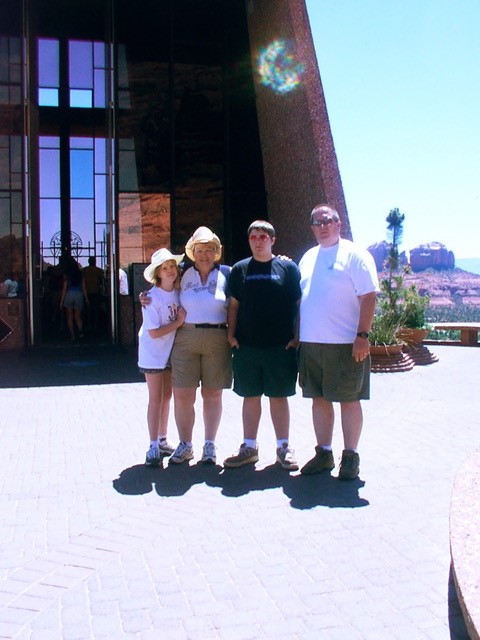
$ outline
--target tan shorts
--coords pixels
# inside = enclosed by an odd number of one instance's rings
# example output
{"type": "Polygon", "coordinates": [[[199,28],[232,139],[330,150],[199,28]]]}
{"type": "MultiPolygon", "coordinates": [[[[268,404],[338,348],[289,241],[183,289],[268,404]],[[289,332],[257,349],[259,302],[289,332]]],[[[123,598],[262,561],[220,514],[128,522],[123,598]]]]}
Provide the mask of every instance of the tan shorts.
{"type": "Polygon", "coordinates": [[[230,388],[232,383],[232,372],[231,349],[227,339],[227,328],[197,328],[193,326],[180,327],[177,331],[171,356],[172,376],[172,386],[179,388],[197,388],[201,382],[203,387],[217,389],[230,388]]]}

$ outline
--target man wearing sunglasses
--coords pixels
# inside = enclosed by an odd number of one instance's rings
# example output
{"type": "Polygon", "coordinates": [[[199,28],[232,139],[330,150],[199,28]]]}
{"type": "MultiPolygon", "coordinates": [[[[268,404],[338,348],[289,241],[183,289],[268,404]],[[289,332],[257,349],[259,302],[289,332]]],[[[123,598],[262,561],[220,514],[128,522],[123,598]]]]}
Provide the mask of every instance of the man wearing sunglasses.
{"type": "Polygon", "coordinates": [[[352,480],[359,476],[359,455],[357,450],[363,423],[361,400],[369,399],[370,363],[368,334],[374,317],[376,294],[379,290],[377,273],[373,258],[368,251],[351,242],[340,237],[341,224],[338,213],[331,205],[316,205],[311,214],[311,228],[318,245],[307,251],[300,261],[301,282],[299,372],[299,382],[305,398],[312,398],[312,418],[317,444],[314,457],[300,470],[302,474],[310,475],[335,468],[332,447],[334,421],[333,402],[339,402],[344,443],[344,447],[339,472],[339,479],[352,480]]]}
{"type": "Polygon", "coordinates": [[[290,425],[288,396],[294,396],[297,376],[295,326],[300,292],[298,267],[292,260],[279,258],[271,253],[275,240],[275,230],[269,222],[257,219],[248,229],[248,238],[252,256],[235,264],[230,273],[228,283],[228,340],[233,350],[234,391],[244,398],[242,412],[244,440],[237,454],[231,456],[224,461],[224,466],[234,468],[258,461],[257,436],[261,414],[261,396],[269,397],[270,413],[276,437],[276,460],[285,469],[292,471],[299,469],[289,445],[289,429],[290,425]]]}

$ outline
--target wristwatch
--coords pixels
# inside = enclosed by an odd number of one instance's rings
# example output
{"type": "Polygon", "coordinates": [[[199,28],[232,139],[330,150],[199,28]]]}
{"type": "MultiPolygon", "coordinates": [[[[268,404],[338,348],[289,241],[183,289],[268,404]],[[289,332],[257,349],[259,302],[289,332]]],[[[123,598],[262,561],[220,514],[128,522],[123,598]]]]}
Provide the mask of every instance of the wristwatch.
{"type": "Polygon", "coordinates": [[[368,338],[370,333],[363,331],[357,333],[357,337],[366,338],[368,338]]]}

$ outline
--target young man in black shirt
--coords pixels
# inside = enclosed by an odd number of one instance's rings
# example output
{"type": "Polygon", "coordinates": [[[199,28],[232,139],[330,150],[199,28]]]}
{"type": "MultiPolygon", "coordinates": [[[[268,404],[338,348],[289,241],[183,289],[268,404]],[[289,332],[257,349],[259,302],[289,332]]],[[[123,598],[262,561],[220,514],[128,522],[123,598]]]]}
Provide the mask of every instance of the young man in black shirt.
{"type": "Polygon", "coordinates": [[[258,461],[257,435],[261,413],[261,395],[269,397],[270,413],[277,440],[277,460],[283,468],[297,471],[298,467],[288,441],[290,422],[288,396],[294,395],[297,376],[295,325],[298,305],[301,296],[299,269],[293,261],[282,259],[273,255],[272,248],[275,242],[275,231],[271,223],[258,219],[248,227],[248,236],[252,257],[241,261],[234,265],[230,274],[228,284],[229,305],[228,310],[228,340],[233,350],[234,391],[244,398],[242,412],[244,439],[238,453],[224,460],[224,466],[233,468],[258,461]]]}

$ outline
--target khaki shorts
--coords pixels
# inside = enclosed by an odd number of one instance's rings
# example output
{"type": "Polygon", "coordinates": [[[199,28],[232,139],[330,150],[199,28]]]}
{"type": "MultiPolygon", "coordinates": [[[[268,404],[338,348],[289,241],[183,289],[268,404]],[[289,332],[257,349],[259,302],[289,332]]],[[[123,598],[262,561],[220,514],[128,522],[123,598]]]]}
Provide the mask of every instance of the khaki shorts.
{"type": "Polygon", "coordinates": [[[370,357],[361,362],[356,362],[352,356],[352,344],[324,344],[301,342],[299,350],[299,383],[302,389],[303,397],[309,398],[322,397],[331,402],[352,402],[370,398],[370,357]]]}
{"type": "Polygon", "coordinates": [[[197,388],[201,382],[203,387],[218,389],[230,388],[232,383],[231,349],[227,339],[227,333],[226,328],[197,328],[193,326],[180,327],[177,331],[171,356],[172,376],[172,386],[178,388],[197,388]]]}

